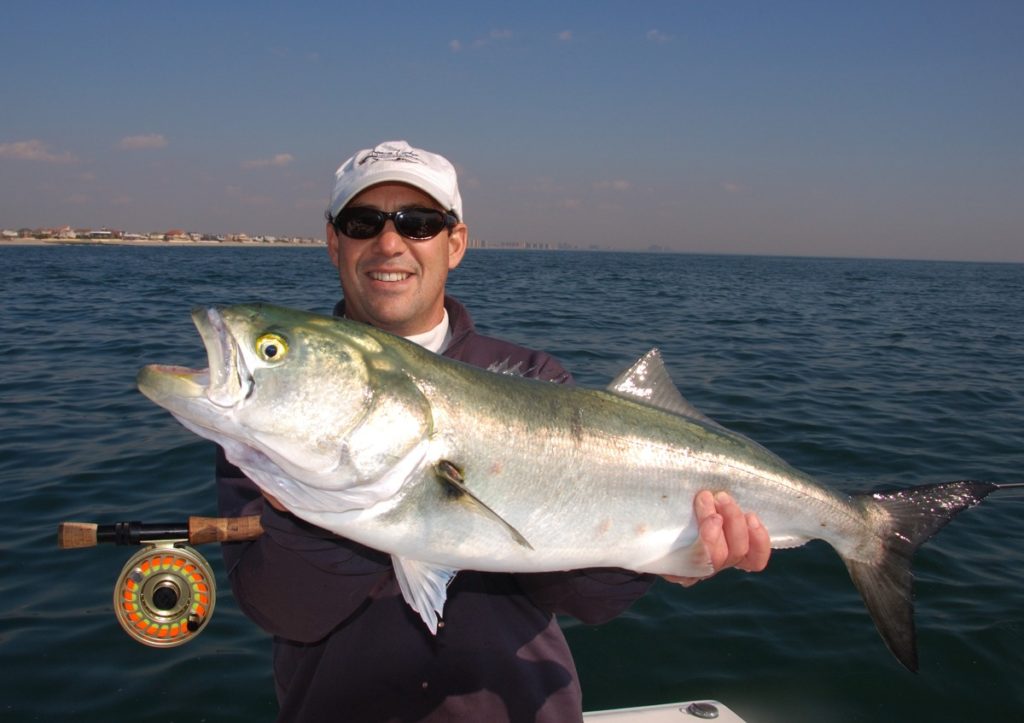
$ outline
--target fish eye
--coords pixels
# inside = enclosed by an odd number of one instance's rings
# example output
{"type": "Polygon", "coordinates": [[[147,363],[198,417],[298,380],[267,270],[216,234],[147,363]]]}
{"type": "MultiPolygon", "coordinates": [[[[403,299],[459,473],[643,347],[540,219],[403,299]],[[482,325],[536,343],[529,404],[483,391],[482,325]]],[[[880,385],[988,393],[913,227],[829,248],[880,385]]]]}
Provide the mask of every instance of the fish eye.
{"type": "Polygon", "coordinates": [[[256,352],[260,359],[267,362],[276,362],[281,360],[286,356],[288,349],[287,341],[279,335],[274,333],[268,333],[259,337],[256,342],[255,347],[256,352]]]}

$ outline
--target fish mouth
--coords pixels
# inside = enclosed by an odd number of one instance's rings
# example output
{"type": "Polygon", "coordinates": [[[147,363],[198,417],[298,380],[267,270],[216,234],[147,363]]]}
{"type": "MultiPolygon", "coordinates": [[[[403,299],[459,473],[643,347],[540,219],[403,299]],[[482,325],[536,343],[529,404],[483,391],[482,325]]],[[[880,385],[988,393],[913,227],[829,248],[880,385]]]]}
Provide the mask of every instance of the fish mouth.
{"type": "Polygon", "coordinates": [[[251,394],[253,387],[253,375],[246,365],[239,344],[226,325],[221,310],[216,307],[200,308],[193,309],[192,318],[206,348],[208,357],[208,378],[206,396],[215,405],[226,408],[235,406],[251,394]]]}
{"type": "Polygon", "coordinates": [[[246,364],[238,342],[226,324],[221,310],[216,307],[198,307],[193,310],[192,318],[207,351],[208,368],[194,369],[180,366],[152,364],[146,366],[138,373],[137,384],[142,393],[158,404],[174,411],[181,411],[181,404],[174,404],[175,398],[184,403],[204,398],[217,407],[230,409],[248,398],[253,388],[253,377],[246,364]]]}

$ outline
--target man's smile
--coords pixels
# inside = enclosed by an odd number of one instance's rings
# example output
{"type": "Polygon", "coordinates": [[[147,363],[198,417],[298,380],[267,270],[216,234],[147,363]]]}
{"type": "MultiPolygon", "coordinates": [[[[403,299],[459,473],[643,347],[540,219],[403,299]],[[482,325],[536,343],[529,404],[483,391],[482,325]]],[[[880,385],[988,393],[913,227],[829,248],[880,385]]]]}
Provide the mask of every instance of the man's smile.
{"type": "Polygon", "coordinates": [[[397,271],[371,271],[367,274],[372,280],[386,282],[396,282],[403,281],[412,276],[411,272],[397,271]]]}

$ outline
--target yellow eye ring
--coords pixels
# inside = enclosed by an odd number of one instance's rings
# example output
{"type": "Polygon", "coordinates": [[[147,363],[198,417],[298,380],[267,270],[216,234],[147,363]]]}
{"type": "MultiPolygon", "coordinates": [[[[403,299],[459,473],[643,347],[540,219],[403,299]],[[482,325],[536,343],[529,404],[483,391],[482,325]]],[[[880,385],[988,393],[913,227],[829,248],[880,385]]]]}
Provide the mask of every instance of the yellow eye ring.
{"type": "Polygon", "coordinates": [[[264,361],[269,362],[279,362],[287,355],[288,349],[287,341],[280,335],[273,333],[267,333],[256,339],[255,349],[257,356],[264,361]]]}

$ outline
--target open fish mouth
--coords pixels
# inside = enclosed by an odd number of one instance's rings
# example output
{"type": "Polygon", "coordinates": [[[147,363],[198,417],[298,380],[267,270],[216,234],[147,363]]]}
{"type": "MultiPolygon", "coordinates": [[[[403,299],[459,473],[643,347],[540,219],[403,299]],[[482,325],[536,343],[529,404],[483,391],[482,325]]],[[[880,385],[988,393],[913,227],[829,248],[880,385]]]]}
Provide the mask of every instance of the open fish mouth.
{"type": "Polygon", "coordinates": [[[182,366],[154,364],[147,365],[138,373],[137,382],[140,391],[154,401],[173,410],[173,399],[190,400],[204,398],[217,407],[226,408],[234,407],[247,398],[253,389],[253,377],[246,364],[238,342],[227,326],[220,310],[215,307],[198,307],[192,311],[192,318],[206,349],[208,360],[208,368],[194,369],[182,366]]]}
{"type": "Polygon", "coordinates": [[[226,325],[221,311],[216,307],[198,307],[192,311],[192,318],[206,348],[208,359],[208,366],[206,382],[206,397],[214,404],[220,407],[233,407],[248,397],[253,387],[253,377],[246,364],[238,342],[226,325]]]}

